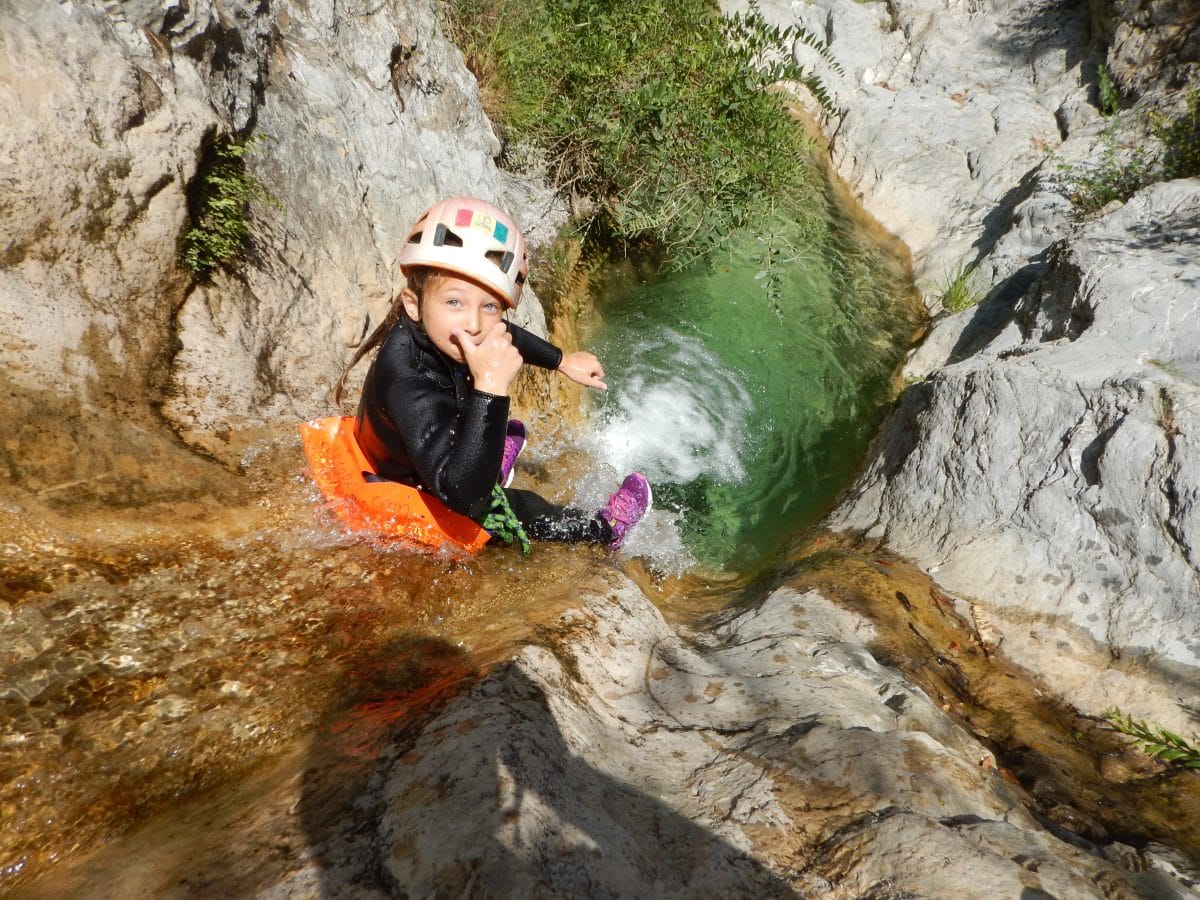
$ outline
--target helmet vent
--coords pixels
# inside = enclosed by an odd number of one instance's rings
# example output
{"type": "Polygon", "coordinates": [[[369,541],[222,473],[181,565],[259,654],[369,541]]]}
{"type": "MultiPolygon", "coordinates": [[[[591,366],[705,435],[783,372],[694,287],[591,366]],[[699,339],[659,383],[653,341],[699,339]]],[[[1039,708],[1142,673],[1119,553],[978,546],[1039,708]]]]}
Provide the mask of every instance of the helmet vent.
{"type": "Polygon", "coordinates": [[[443,224],[439,223],[436,227],[433,242],[433,246],[443,246],[462,247],[464,246],[462,238],[454,232],[450,230],[443,224]]]}
{"type": "Polygon", "coordinates": [[[515,258],[514,254],[510,251],[491,250],[485,253],[485,257],[496,265],[502,272],[507,273],[515,258]]]}
{"type": "Polygon", "coordinates": [[[420,244],[423,235],[423,231],[416,231],[409,236],[408,243],[411,244],[420,244]]]}

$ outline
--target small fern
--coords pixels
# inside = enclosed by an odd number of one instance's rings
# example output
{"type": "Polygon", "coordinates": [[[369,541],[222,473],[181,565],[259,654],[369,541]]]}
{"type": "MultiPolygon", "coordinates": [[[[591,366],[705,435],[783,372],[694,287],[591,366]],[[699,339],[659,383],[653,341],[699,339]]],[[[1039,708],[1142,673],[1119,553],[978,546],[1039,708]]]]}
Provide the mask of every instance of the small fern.
{"type": "Polygon", "coordinates": [[[1106,66],[1100,64],[1097,68],[1097,81],[1098,95],[1100,104],[1099,108],[1103,116],[1111,116],[1116,113],[1120,102],[1120,94],[1119,90],[1113,81],[1110,73],[1106,66]]]}
{"type": "Polygon", "coordinates": [[[182,264],[200,278],[205,279],[217,268],[228,265],[242,254],[250,237],[249,206],[256,202],[276,207],[280,205],[263,183],[246,172],[245,157],[264,140],[263,136],[256,135],[243,140],[220,138],[212,151],[212,161],[204,167],[193,184],[197,192],[193,204],[192,224],[184,236],[182,264]]]}
{"type": "Polygon", "coordinates": [[[842,75],[844,71],[825,42],[812,32],[798,25],[780,26],[771,25],[761,13],[756,3],[752,2],[748,11],[727,17],[724,21],[725,38],[746,59],[757,65],[767,83],[794,82],[804,85],[815,97],[826,112],[835,112],[832,99],[820,77],[796,63],[793,50],[796,44],[801,43],[816,51],[831,70],[842,75]]]}
{"type": "Polygon", "coordinates": [[[1114,707],[1103,713],[1103,717],[1113,730],[1132,738],[1142,751],[1153,758],[1165,763],[1191,769],[1200,769],[1200,748],[1162,727],[1150,724],[1142,720],[1138,720],[1114,707]]]}

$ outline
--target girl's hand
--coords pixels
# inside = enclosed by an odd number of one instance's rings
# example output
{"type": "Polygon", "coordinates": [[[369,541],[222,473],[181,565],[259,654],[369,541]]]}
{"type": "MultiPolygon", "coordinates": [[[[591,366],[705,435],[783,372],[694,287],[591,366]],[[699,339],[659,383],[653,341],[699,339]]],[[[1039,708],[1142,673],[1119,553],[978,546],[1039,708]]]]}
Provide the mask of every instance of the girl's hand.
{"type": "Polygon", "coordinates": [[[592,353],[584,351],[578,351],[564,355],[557,370],[573,381],[584,386],[603,390],[607,390],[607,385],[604,380],[604,371],[598,359],[592,353]]]}
{"type": "Polygon", "coordinates": [[[458,329],[452,330],[452,337],[459,345],[465,362],[472,375],[475,389],[492,395],[507,396],[511,385],[520,371],[524,359],[515,347],[503,321],[498,321],[483,336],[477,345],[466,331],[458,329]]]}

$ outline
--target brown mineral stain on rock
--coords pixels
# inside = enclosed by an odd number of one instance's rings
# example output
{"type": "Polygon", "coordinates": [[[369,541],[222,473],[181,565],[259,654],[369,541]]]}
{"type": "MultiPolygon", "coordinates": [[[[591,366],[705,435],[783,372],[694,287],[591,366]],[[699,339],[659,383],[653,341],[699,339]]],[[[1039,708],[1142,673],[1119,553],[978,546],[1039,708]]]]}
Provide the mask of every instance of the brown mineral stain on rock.
{"type": "Polygon", "coordinates": [[[1188,772],[1158,765],[1137,752],[1126,739],[1060,701],[1051,688],[986,645],[972,623],[956,612],[953,600],[924,573],[874,542],[857,543],[849,536],[817,533],[794,550],[783,583],[797,591],[814,590],[873,621],[878,633],[869,650],[881,662],[899,669],[969,731],[987,743],[1004,778],[1022,789],[1031,810],[1086,838],[1102,842],[1120,834],[1128,841],[1157,840],[1200,857],[1200,781],[1188,772]]]}

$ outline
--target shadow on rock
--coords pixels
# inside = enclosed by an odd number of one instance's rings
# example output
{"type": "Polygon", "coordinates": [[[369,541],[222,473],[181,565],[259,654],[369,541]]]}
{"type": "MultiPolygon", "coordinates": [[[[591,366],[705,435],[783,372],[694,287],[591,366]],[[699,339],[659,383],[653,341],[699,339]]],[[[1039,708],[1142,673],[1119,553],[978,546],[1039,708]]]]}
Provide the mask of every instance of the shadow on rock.
{"type": "Polygon", "coordinates": [[[377,849],[380,789],[397,756],[419,736],[421,729],[457,695],[474,683],[478,674],[471,659],[459,648],[437,638],[407,635],[399,637],[343,673],[346,680],[344,692],[314,736],[307,756],[298,808],[301,837],[308,858],[289,880],[289,890],[324,898],[390,896],[377,849]]]}
{"type": "Polygon", "coordinates": [[[1088,0],[1067,0],[1067,2],[1031,2],[1014,4],[1008,21],[1004,22],[993,44],[997,49],[1017,59],[1024,59],[1047,54],[1055,48],[1066,53],[1061,68],[1068,70],[1088,58],[1091,47],[1091,14],[1088,0]]]}
{"type": "Polygon", "coordinates": [[[796,897],[790,885],[717,831],[693,821],[630,784],[680,777],[665,761],[647,759],[644,771],[606,772],[584,758],[584,753],[602,761],[605,736],[596,718],[566,696],[551,696],[518,662],[505,663],[425,727],[389,770],[374,773],[378,814],[376,849],[385,890],[394,896],[431,897],[549,896],[628,897],[796,897]]]}
{"type": "MultiPolygon", "coordinates": [[[[975,309],[969,321],[962,330],[948,356],[947,363],[951,364],[966,359],[985,348],[1003,332],[1016,317],[1024,337],[1028,338],[1031,330],[1029,323],[1021,320],[1024,306],[1032,305],[1028,294],[1045,272],[1047,267],[1045,254],[1039,254],[994,287],[985,299],[975,309]]],[[[1032,318],[1031,311],[1025,318],[1032,318]]]]}

